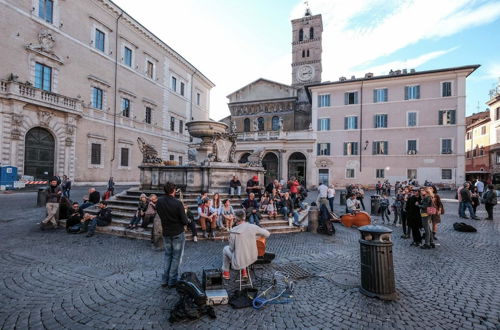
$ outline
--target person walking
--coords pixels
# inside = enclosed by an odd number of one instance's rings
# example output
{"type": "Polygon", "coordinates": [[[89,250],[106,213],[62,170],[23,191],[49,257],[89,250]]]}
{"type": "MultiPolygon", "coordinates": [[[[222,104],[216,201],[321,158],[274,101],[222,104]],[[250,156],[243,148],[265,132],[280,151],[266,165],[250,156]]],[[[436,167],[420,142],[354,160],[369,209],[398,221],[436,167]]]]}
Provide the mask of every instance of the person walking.
{"type": "Polygon", "coordinates": [[[320,182],[318,188],[318,198],[317,202],[319,205],[320,208],[322,204],[328,207],[328,187],[322,182],[320,182]]]}
{"type": "Polygon", "coordinates": [[[327,191],[327,197],[331,212],[334,212],[334,205],[335,193],[335,189],[333,184],[330,184],[327,191]]]}
{"type": "Polygon", "coordinates": [[[164,271],[162,277],[162,287],[173,287],[177,282],[179,275],[179,267],[181,263],[184,250],[185,241],[184,226],[188,224],[186,213],[182,202],[175,198],[176,188],[175,184],[168,181],[163,189],[167,195],[160,197],[156,205],[157,212],[161,220],[163,236],[164,238],[165,258],[164,271]]]}
{"type": "Polygon", "coordinates": [[[58,228],[58,215],[60,202],[62,194],[62,190],[58,182],[56,176],[50,180],[50,184],[46,191],[46,209],[47,215],[44,220],[39,223],[41,228],[44,229],[48,222],[52,223],[54,229],[58,228]]]}
{"type": "Polygon", "coordinates": [[[482,198],[484,191],[484,183],[480,180],[478,179],[480,178],[477,178],[475,183],[475,187],[476,187],[480,198],[481,196],[482,198]]]}
{"type": "Polygon", "coordinates": [[[396,194],[395,199],[393,204],[394,216],[394,220],[393,225],[398,226],[400,226],[402,222],[402,213],[404,201],[404,197],[403,193],[401,189],[399,189],[396,194]]]}
{"type": "Polygon", "coordinates": [[[425,244],[421,246],[422,249],[426,249],[435,248],[433,236],[431,230],[431,215],[436,213],[431,213],[431,209],[435,207],[433,203],[433,197],[432,188],[428,187],[421,187],[420,192],[422,199],[418,205],[420,209],[420,213],[422,220],[422,226],[424,229],[424,236],[425,244]]]}
{"type": "Polygon", "coordinates": [[[115,185],[114,179],[115,178],[111,177],[110,178],[108,181],[107,191],[111,192],[110,193],[110,196],[113,196],[114,195],[115,185]]]}
{"type": "Polygon", "coordinates": [[[385,218],[387,218],[387,224],[391,223],[390,222],[389,213],[390,215],[389,207],[390,203],[387,195],[384,192],[380,200],[379,208],[379,212],[381,216],[382,223],[385,224],[385,218]]]}
{"type": "Polygon", "coordinates": [[[494,189],[494,185],[490,183],[487,187],[488,189],[484,195],[483,199],[488,216],[485,220],[493,220],[493,209],[496,204],[497,206],[497,197],[496,192],[494,189]]]}

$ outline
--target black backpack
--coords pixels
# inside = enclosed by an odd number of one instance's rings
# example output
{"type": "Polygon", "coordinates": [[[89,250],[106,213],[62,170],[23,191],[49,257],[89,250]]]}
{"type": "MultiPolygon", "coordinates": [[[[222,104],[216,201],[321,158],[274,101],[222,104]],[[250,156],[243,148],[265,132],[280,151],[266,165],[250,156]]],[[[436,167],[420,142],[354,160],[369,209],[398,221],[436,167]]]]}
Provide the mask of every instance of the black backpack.
{"type": "Polygon", "coordinates": [[[462,222],[463,223],[459,223],[457,222],[453,224],[453,228],[457,231],[462,232],[477,232],[477,230],[472,226],[462,222]]]}

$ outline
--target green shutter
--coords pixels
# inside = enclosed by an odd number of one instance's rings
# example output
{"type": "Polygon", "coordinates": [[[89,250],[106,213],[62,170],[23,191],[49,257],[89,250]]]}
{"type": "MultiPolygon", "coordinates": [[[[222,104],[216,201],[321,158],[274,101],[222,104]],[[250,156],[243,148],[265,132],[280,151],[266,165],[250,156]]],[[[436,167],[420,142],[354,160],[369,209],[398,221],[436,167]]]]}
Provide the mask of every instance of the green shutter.
{"type": "Polygon", "coordinates": [[[346,156],[347,154],[347,142],[344,142],[343,147],[343,155],[346,156]]]}
{"type": "Polygon", "coordinates": [[[456,124],[456,110],[450,110],[451,114],[450,112],[450,124],[454,124],[452,125],[456,124]]]}
{"type": "Polygon", "coordinates": [[[330,143],[327,143],[327,150],[326,155],[330,155],[330,143]]]}
{"type": "Polygon", "coordinates": [[[388,100],[388,90],[386,87],[384,90],[384,101],[387,102],[388,100]]]}
{"type": "Polygon", "coordinates": [[[438,125],[443,125],[443,111],[438,111],[438,125]]]}
{"type": "Polygon", "coordinates": [[[344,129],[347,130],[348,128],[348,117],[344,117],[344,129]]]}
{"type": "Polygon", "coordinates": [[[354,104],[358,104],[358,92],[354,92],[354,104]]]}
{"type": "Polygon", "coordinates": [[[416,86],[416,99],[420,99],[420,86],[416,86]]]}
{"type": "Polygon", "coordinates": [[[344,93],[344,101],[345,105],[348,105],[349,101],[349,95],[346,91],[346,93],[344,93]]]}
{"type": "Polygon", "coordinates": [[[408,100],[409,88],[408,86],[405,86],[405,100],[408,100]]]}
{"type": "Polygon", "coordinates": [[[373,102],[376,103],[377,101],[377,89],[374,89],[373,92],[373,102]]]}
{"type": "Polygon", "coordinates": [[[376,153],[376,146],[377,142],[373,141],[372,144],[372,154],[375,155],[376,153]]]}
{"type": "Polygon", "coordinates": [[[318,142],[317,147],[317,154],[319,157],[320,153],[320,145],[318,142]]]}
{"type": "Polygon", "coordinates": [[[388,155],[389,154],[388,151],[388,143],[386,140],[384,143],[385,154],[388,155]]]}

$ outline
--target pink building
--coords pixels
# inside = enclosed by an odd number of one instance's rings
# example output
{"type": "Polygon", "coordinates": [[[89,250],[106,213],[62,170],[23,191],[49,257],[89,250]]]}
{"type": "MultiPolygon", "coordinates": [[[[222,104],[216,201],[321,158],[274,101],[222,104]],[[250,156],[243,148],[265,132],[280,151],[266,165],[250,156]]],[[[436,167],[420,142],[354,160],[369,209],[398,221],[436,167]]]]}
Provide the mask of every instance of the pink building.
{"type": "Polygon", "coordinates": [[[391,71],[388,75],[378,76],[369,73],[363,78],[341,78],[335,82],[327,82],[306,86],[312,102],[312,123],[317,139],[314,162],[317,170],[312,173],[312,182],[326,182],[341,186],[353,183],[370,184],[387,179],[392,183],[413,178],[422,183],[426,180],[452,187],[465,181],[465,158],[464,154],[466,78],[480,66],[478,65],[465,66],[417,72],[415,70],[391,71]]]}

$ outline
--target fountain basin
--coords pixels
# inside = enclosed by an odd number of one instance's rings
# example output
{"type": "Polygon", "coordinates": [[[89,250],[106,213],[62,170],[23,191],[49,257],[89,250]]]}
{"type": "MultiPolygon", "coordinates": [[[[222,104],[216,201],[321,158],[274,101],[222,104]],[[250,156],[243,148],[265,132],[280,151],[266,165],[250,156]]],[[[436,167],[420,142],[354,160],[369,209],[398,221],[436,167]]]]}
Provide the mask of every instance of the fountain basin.
{"type": "Polygon", "coordinates": [[[221,134],[227,132],[228,128],[227,124],[221,122],[209,121],[193,121],[186,123],[187,128],[191,136],[199,138],[206,138],[213,137],[217,133],[221,134]]]}

